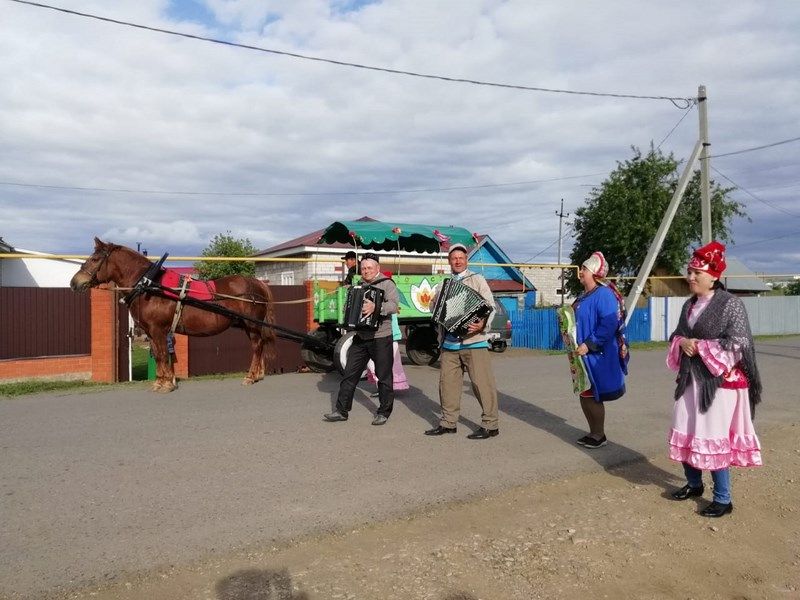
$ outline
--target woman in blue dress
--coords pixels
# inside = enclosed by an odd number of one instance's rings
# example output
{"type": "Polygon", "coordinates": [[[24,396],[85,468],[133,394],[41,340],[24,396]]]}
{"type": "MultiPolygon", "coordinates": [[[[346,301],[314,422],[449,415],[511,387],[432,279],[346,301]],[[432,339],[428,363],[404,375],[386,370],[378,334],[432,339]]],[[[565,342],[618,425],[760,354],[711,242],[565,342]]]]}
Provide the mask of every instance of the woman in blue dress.
{"type": "Polygon", "coordinates": [[[583,293],[573,303],[576,321],[577,354],[583,357],[592,387],[579,395],[581,407],[589,425],[590,433],[576,442],[590,450],[607,445],[604,428],[605,416],[605,402],[617,399],[624,395],[629,355],[624,333],[625,323],[624,301],[614,285],[605,279],[608,273],[608,264],[600,251],[593,253],[580,267],[578,277],[584,289],[583,293]]]}

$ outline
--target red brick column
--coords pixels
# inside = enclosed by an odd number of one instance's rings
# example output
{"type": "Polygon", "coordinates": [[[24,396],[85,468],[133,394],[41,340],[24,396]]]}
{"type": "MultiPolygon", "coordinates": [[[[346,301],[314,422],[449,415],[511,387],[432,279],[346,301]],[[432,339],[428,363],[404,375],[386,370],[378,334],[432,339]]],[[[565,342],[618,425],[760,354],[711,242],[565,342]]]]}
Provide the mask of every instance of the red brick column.
{"type": "Polygon", "coordinates": [[[92,288],[90,292],[91,296],[91,362],[92,380],[99,382],[116,382],[116,318],[117,310],[116,295],[108,289],[98,288],[92,288]]]}
{"type": "Polygon", "coordinates": [[[187,379],[189,376],[189,337],[181,334],[175,334],[174,339],[175,361],[174,366],[175,376],[180,379],[187,379]]]}

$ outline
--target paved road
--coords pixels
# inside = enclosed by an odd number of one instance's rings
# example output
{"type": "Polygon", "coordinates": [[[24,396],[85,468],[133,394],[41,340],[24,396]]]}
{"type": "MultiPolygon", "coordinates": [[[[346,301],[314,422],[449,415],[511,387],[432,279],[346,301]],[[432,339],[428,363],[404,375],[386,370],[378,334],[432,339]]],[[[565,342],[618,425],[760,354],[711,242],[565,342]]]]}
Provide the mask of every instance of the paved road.
{"type": "MultiPolygon", "coordinates": [[[[412,389],[399,397],[392,418],[384,428],[369,425],[376,402],[360,391],[349,422],[330,424],[320,418],[330,407],[339,380],[334,375],[294,374],[271,377],[254,387],[241,387],[236,380],[184,382],[178,391],[167,396],[150,394],[142,383],[100,392],[77,394],[47,394],[0,401],[0,595],[30,597],[156,566],[185,563],[202,556],[386,518],[457,499],[463,499],[530,482],[565,477],[663,453],[670,416],[672,384],[661,350],[633,354],[628,395],[608,408],[607,431],[612,444],[595,452],[579,448],[573,441],[585,433],[583,418],[570,390],[565,358],[512,350],[493,359],[501,396],[501,436],[486,441],[470,441],[464,436],[480,421],[480,409],[466,387],[458,436],[427,438],[421,432],[437,422],[437,369],[408,366],[412,389]]],[[[769,340],[759,344],[759,359],[765,386],[765,401],[758,413],[757,426],[798,421],[798,395],[793,375],[800,366],[800,337],[769,340]]],[[[662,486],[677,484],[679,469],[670,471],[649,470],[662,486]]]]}

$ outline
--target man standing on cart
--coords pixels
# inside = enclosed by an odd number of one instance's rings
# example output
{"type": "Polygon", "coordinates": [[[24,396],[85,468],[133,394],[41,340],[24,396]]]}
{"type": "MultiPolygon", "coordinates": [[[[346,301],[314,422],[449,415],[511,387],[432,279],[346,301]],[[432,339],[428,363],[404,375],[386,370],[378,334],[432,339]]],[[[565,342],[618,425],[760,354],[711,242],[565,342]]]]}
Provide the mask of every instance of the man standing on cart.
{"type": "MultiPolygon", "coordinates": [[[[335,411],[324,415],[325,420],[331,422],[347,421],[352,406],[355,389],[368,362],[371,358],[375,365],[375,374],[378,380],[379,406],[371,425],[384,425],[391,414],[394,400],[393,381],[393,342],[391,322],[391,315],[398,313],[399,297],[397,288],[394,282],[380,273],[379,259],[376,254],[369,252],[363,255],[360,265],[362,283],[382,289],[384,295],[380,310],[379,323],[377,330],[357,330],[347,354],[345,370],[338,393],[335,411]]],[[[362,307],[362,315],[372,315],[376,307],[373,302],[365,300],[362,307]]]]}

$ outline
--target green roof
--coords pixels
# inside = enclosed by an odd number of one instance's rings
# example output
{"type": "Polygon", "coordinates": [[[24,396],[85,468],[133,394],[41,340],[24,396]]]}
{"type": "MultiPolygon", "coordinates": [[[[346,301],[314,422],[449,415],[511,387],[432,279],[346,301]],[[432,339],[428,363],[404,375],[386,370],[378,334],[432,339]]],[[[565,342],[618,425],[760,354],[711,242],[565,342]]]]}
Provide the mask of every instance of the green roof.
{"type": "Polygon", "coordinates": [[[396,223],[389,223],[377,221],[339,221],[327,227],[319,239],[319,243],[343,243],[367,249],[388,251],[395,250],[432,253],[441,251],[443,245],[460,243],[468,247],[476,243],[472,233],[462,227],[396,223]]]}

